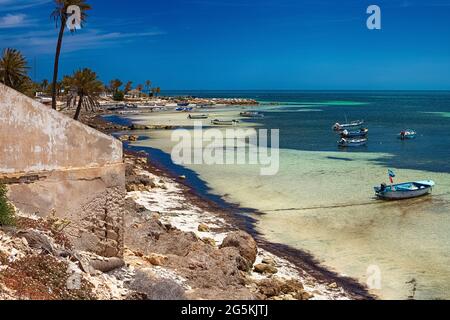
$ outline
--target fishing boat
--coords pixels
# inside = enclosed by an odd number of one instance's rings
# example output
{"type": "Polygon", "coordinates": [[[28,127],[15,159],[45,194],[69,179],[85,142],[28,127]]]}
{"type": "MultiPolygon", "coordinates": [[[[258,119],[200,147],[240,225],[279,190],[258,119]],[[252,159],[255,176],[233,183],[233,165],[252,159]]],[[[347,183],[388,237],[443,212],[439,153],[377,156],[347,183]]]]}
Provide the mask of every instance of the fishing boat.
{"type": "Polygon", "coordinates": [[[214,125],[227,126],[232,126],[237,124],[240,122],[237,120],[223,120],[215,119],[214,121],[213,119],[211,123],[214,125]]]}
{"type": "Polygon", "coordinates": [[[421,181],[404,183],[400,184],[390,185],[383,184],[379,187],[374,188],[376,196],[381,199],[390,200],[398,200],[415,198],[427,195],[431,193],[435,185],[434,181],[428,180],[430,181],[421,181]]]}
{"type": "Polygon", "coordinates": [[[341,137],[344,138],[351,138],[362,137],[366,137],[368,134],[369,130],[366,128],[362,128],[362,129],[355,131],[353,131],[345,130],[341,132],[341,137]]]}
{"type": "Polygon", "coordinates": [[[187,107],[191,104],[188,102],[181,102],[183,103],[178,103],[178,106],[181,107],[187,107]]]}
{"type": "Polygon", "coordinates": [[[339,146],[342,147],[358,147],[366,145],[368,141],[368,139],[348,139],[342,138],[338,143],[339,146]]]}
{"type": "Polygon", "coordinates": [[[416,131],[412,130],[405,130],[401,132],[400,131],[399,138],[402,140],[408,140],[415,139],[417,134],[416,131]]]}
{"type": "Polygon", "coordinates": [[[341,131],[347,129],[354,128],[360,126],[361,126],[364,124],[364,120],[356,120],[358,121],[353,121],[349,123],[343,124],[336,123],[333,127],[333,130],[337,131],[341,131]]]}
{"type": "Polygon", "coordinates": [[[241,117],[250,118],[264,118],[264,114],[263,114],[259,112],[241,112],[240,115],[241,117]]]}
{"type": "Polygon", "coordinates": [[[195,120],[208,119],[209,116],[205,114],[197,114],[193,115],[191,113],[188,117],[188,119],[195,120]]]}
{"type": "Polygon", "coordinates": [[[193,108],[191,107],[179,107],[175,109],[176,111],[181,112],[188,112],[193,110],[193,108]]]}

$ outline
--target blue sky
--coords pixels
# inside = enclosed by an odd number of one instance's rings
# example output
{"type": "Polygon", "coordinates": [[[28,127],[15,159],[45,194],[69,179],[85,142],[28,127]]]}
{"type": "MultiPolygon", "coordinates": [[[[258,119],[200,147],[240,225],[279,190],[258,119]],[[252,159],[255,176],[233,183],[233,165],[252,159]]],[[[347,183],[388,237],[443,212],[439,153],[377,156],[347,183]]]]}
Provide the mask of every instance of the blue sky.
{"type": "MultiPolygon", "coordinates": [[[[61,59],[61,74],[68,74],[81,67],[89,67],[95,70],[104,82],[116,77],[125,81],[130,80],[137,84],[149,79],[164,89],[331,89],[450,89],[450,0],[340,0],[165,0],[161,1],[147,0],[124,1],[89,0],[93,7],[85,27],[74,35],[66,34],[61,59]],[[366,28],[366,9],[371,4],[380,5],[382,12],[382,31],[371,31],[366,28]]],[[[13,47],[22,50],[33,67],[33,60],[37,62],[36,78],[50,80],[57,34],[54,23],[50,18],[53,0],[0,0],[0,48],[13,47]]]]}

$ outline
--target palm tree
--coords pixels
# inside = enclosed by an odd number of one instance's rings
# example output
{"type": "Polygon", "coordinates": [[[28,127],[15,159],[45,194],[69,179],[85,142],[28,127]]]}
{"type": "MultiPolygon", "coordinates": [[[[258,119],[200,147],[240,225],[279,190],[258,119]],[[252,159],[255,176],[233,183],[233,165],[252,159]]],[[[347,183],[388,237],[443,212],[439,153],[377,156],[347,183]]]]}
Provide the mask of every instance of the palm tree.
{"type": "Polygon", "coordinates": [[[48,88],[49,82],[47,79],[45,79],[41,82],[40,87],[43,92],[46,92],[48,88]]]}
{"type": "MultiPolygon", "coordinates": [[[[98,99],[100,95],[103,91],[104,85],[98,78],[96,73],[86,67],[85,69],[76,71],[72,77],[64,79],[74,93],[78,96],[78,103],[76,111],[74,117],[75,120],[78,120],[83,106],[86,111],[95,111],[95,108],[99,106],[98,99]]],[[[76,98],[75,95],[69,95],[70,99],[76,98]]],[[[68,101],[68,105],[70,105],[70,101],[68,101]]]]}
{"type": "Polygon", "coordinates": [[[0,81],[6,85],[14,89],[21,91],[25,82],[27,82],[28,76],[28,71],[27,62],[21,52],[15,49],[8,48],[3,51],[2,56],[0,60],[0,81]]]}
{"type": "Polygon", "coordinates": [[[146,80],[145,85],[146,90],[149,96],[150,96],[150,92],[152,83],[150,80],[146,80]]]}
{"type": "MultiPolygon", "coordinates": [[[[56,27],[59,28],[59,32],[56,50],[54,65],[54,71],[52,85],[52,108],[56,110],[56,104],[57,90],[56,86],[58,78],[59,62],[60,55],[62,46],[62,42],[67,21],[68,17],[67,10],[69,6],[74,5],[78,6],[81,11],[81,19],[82,25],[86,20],[87,16],[86,11],[91,9],[91,6],[84,1],[86,0],[55,0],[55,8],[51,15],[54,19],[56,23],[56,27]],[[58,27],[58,23],[60,24],[58,27]]],[[[75,32],[74,28],[71,32],[75,32]]]]}
{"type": "Polygon", "coordinates": [[[117,79],[115,79],[110,81],[110,87],[114,94],[117,93],[120,88],[123,84],[121,80],[117,79]]]}
{"type": "Polygon", "coordinates": [[[132,86],[133,81],[132,83],[132,81],[128,81],[126,85],[125,84],[124,93],[127,94],[130,90],[131,92],[132,86]]]}

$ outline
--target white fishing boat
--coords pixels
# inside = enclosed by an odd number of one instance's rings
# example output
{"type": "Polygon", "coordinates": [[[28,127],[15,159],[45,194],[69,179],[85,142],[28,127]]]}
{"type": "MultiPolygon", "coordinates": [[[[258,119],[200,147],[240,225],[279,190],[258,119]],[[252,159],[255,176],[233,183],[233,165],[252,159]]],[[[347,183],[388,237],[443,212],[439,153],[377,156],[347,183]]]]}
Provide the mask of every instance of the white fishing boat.
{"type": "Polygon", "coordinates": [[[368,141],[368,139],[350,139],[342,138],[339,142],[338,140],[338,145],[341,147],[358,147],[366,145],[368,141]]]}
{"type": "Polygon", "coordinates": [[[206,114],[190,114],[188,117],[188,119],[194,120],[198,120],[207,119],[210,117],[206,114]]]}
{"type": "Polygon", "coordinates": [[[374,188],[376,196],[379,198],[387,200],[398,200],[415,198],[427,195],[431,193],[436,182],[429,180],[425,181],[421,181],[404,183],[400,184],[390,185],[383,184],[379,187],[374,188]]]}
{"type": "Polygon", "coordinates": [[[237,124],[240,122],[237,120],[223,120],[215,119],[214,121],[213,119],[211,123],[214,125],[223,126],[232,126],[237,124]]]}
{"type": "Polygon", "coordinates": [[[353,122],[343,124],[337,123],[331,128],[336,131],[341,131],[347,129],[353,128],[361,126],[365,123],[364,120],[358,120],[356,121],[351,121],[353,122]]]}

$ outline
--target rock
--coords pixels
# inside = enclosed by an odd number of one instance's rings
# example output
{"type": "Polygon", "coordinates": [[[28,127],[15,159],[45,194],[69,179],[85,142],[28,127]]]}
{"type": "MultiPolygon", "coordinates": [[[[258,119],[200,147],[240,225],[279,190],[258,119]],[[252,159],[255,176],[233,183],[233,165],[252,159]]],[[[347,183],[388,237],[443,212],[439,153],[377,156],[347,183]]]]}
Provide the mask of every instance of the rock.
{"type": "Polygon", "coordinates": [[[212,245],[210,246],[216,247],[216,241],[214,239],[210,238],[203,238],[202,241],[207,244],[212,245]]]}
{"type": "Polygon", "coordinates": [[[282,286],[282,292],[286,294],[293,293],[303,292],[304,291],[304,287],[302,283],[300,281],[296,280],[288,280],[284,282],[282,286]]]}
{"type": "Polygon", "coordinates": [[[119,137],[119,140],[123,142],[126,141],[127,141],[131,138],[127,135],[123,135],[119,137]]]}
{"type": "Polygon", "coordinates": [[[135,135],[131,135],[133,136],[130,136],[128,140],[132,142],[134,142],[138,141],[139,137],[135,135]]]}
{"type": "Polygon", "coordinates": [[[268,298],[270,298],[278,296],[283,293],[282,292],[282,283],[277,279],[268,279],[258,282],[258,288],[259,292],[268,298]]]}
{"type": "Polygon", "coordinates": [[[293,296],[295,298],[293,299],[300,300],[309,300],[313,298],[315,296],[305,291],[302,292],[299,292],[293,296]]]}
{"type": "Polygon", "coordinates": [[[254,271],[261,274],[276,274],[278,271],[279,270],[275,267],[267,264],[258,264],[254,266],[254,271]]]}
{"type": "Polygon", "coordinates": [[[264,264],[271,265],[269,266],[277,267],[277,263],[276,262],[273,258],[267,257],[263,259],[262,262],[264,264]]]}
{"type": "Polygon", "coordinates": [[[132,130],[146,130],[150,127],[144,125],[134,124],[129,128],[132,130]]]}
{"type": "Polygon", "coordinates": [[[203,223],[201,223],[198,227],[198,231],[201,232],[209,232],[210,230],[209,226],[203,223]]]}
{"type": "Polygon", "coordinates": [[[36,249],[41,249],[52,255],[58,255],[59,253],[56,245],[53,239],[48,236],[41,231],[31,229],[23,231],[20,231],[16,234],[18,237],[26,239],[27,242],[30,247],[36,249]]]}
{"type": "Polygon", "coordinates": [[[247,262],[247,271],[251,270],[253,265],[256,260],[257,252],[257,246],[256,242],[248,233],[241,231],[236,231],[238,232],[233,232],[228,235],[224,240],[220,248],[233,247],[237,248],[242,256],[247,262]]]}
{"type": "Polygon", "coordinates": [[[91,260],[90,262],[90,266],[96,270],[106,273],[123,267],[125,266],[125,262],[122,259],[118,258],[107,258],[109,259],[104,258],[106,259],[96,260],[91,260]]]}
{"type": "Polygon", "coordinates": [[[330,289],[338,289],[338,287],[337,283],[334,282],[334,283],[329,284],[328,287],[330,289]]]}
{"type": "Polygon", "coordinates": [[[168,261],[168,257],[158,254],[151,254],[143,257],[146,261],[155,266],[163,266],[168,261]]]}

